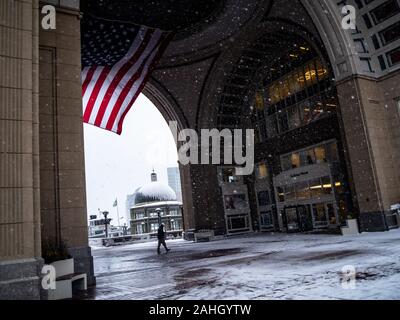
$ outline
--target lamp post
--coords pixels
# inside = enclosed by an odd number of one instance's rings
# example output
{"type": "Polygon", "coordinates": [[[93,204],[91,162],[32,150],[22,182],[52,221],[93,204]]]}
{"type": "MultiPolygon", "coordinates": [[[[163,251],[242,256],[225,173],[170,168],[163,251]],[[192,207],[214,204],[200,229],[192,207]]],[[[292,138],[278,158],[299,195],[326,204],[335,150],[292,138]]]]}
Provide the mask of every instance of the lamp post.
{"type": "Polygon", "coordinates": [[[109,213],[108,211],[103,211],[102,213],[104,217],[105,234],[106,238],[108,238],[108,224],[110,224],[111,219],[107,218],[107,217],[109,213]]]}

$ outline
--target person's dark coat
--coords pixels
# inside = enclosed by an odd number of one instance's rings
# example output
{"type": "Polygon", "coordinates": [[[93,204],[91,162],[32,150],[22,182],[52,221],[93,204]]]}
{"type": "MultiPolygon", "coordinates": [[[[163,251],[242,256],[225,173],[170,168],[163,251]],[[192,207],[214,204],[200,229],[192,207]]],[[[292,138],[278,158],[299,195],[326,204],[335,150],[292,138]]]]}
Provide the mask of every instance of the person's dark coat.
{"type": "Polygon", "coordinates": [[[158,236],[157,234],[158,240],[165,240],[165,233],[163,225],[162,227],[161,225],[158,229],[158,236]]]}

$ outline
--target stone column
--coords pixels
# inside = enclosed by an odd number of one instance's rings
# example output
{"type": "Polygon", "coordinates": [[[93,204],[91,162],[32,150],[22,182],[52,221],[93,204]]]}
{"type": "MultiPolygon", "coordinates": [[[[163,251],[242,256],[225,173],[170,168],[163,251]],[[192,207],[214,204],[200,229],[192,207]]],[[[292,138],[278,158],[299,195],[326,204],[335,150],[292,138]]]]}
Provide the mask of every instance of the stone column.
{"type": "Polygon", "coordinates": [[[400,95],[399,75],[378,80],[361,77],[354,77],[341,82],[337,86],[340,103],[341,118],[343,122],[344,138],[347,144],[347,159],[353,191],[354,201],[358,206],[361,231],[382,231],[387,230],[384,214],[390,209],[390,205],[400,201],[400,176],[397,165],[400,154],[399,142],[400,130],[399,112],[395,98],[400,95]]]}
{"type": "Polygon", "coordinates": [[[87,273],[89,286],[95,283],[93,268],[93,261],[88,243],[88,231],[86,201],[84,151],[82,113],[81,82],[81,57],[79,1],[48,1],[57,5],[56,30],[40,30],[40,179],[40,188],[42,227],[42,239],[50,238],[66,242],[70,252],[75,260],[75,271],[87,273]]]}
{"type": "Polygon", "coordinates": [[[38,144],[38,0],[1,0],[0,5],[0,156],[0,299],[40,299],[40,278],[42,261],[40,243],[39,157],[38,144]]]}
{"type": "Polygon", "coordinates": [[[183,197],[183,202],[184,206],[183,210],[184,222],[184,227],[185,231],[192,230],[209,229],[214,230],[216,235],[226,233],[224,210],[223,210],[221,193],[218,185],[217,174],[217,167],[213,165],[187,165],[181,166],[181,170],[183,197]]]}

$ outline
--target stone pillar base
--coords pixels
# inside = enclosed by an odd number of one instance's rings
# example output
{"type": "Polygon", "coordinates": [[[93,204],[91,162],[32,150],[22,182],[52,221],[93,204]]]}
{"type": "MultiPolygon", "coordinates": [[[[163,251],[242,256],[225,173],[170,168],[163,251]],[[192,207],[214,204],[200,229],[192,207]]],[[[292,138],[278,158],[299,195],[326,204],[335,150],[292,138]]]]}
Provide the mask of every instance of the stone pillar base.
{"type": "Polygon", "coordinates": [[[360,214],[359,218],[360,224],[360,232],[379,232],[388,231],[388,227],[387,227],[385,218],[384,213],[380,212],[365,212],[360,214]]]}
{"type": "Polygon", "coordinates": [[[96,279],[94,275],[93,258],[91,252],[91,248],[89,247],[77,247],[73,248],[69,248],[69,252],[74,259],[75,271],[77,273],[86,273],[87,275],[87,285],[90,286],[94,286],[96,283],[96,279]]]}
{"type": "Polygon", "coordinates": [[[26,259],[0,262],[0,300],[40,300],[42,292],[41,287],[41,272],[44,262],[40,257],[36,259],[26,259]]]}

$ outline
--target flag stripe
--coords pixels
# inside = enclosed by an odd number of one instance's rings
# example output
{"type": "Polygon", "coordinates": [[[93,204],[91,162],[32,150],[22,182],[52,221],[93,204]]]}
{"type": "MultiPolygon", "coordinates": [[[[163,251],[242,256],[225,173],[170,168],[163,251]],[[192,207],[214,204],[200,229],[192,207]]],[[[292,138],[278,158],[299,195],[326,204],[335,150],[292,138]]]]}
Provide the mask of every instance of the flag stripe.
{"type": "Polygon", "coordinates": [[[123,122],[127,114],[139,95],[142,91],[151,73],[151,70],[160,58],[162,54],[166,48],[169,42],[172,38],[172,34],[169,34],[165,35],[164,33],[164,37],[163,39],[160,43],[160,45],[157,50],[155,56],[152,60],[146,73],[145,72],[144,78],[138,88],[138,89],[133,97],[119,118],[112,130],[118,134],[121,134],[123,122]],[[116,124],[117,126],[116,128],[115,126],[116,124]]]}
{"type": "MultiPolygon", "coordinates": [[[[157,29],[151,29],[143,26],[138,28],[136,32],[130,32],[130,36],[134,36],[133,42],[128,43],[124,40],[118,40],[118,46],[111,44],[106,55],[102,55],[102,51],[92,46],[95,41],[102,41],[97,35],[94,40],[89,43],[92,51],[88,51],[84,60],[89,65],[83,68],[82,73],[83,121],[119,134],[122,132],[122,123],[127,113],[144,87],[153,66],[167,46],[167,39],[171,40],[169,34],[157,29]],[[124,54],[121,59],[120,53],[124,54]]],[[[117,30],[124,30],[125,26],[119,25],[112,28],[108,35],[107,43],[109,43],[110,36],[121,39],[117,30]]],[[[104,43],[100,47],[105,48],[104,43]]]]}
{"type": "Polygon", "coordinates": [[[100,126],[102,122],[103,116],[105,112],[107,107],[112,100],[112,97],[117,87],[126,74],[135,66],[135,62],[143,53],[146,50],[147,46],[151,39],[153,31],[147,31],[145,37],[145,38],[141,44],[140,47],[129,61],[122,66],[116,73],[111,81],[103,98],[96,117],[95,122],[95,126],[100,126]]]}
{"type": "MultiPolygon", "coordinates": [[[[113,107],[107,109],[107,116],[101,125],[107,128],[113,127],[110,123],[115,120],[116,107],[118,110],[125,98],[125,96],[129,94],[133,83],[139,78],[146,63],[150,60],[151,64],[151,53],[156,49],[160,39],[161,34],[156,33],[150,43],[147,49],[147,53],[138,61],[138,64],[131,68],[128,73],[121,82],[114,94],[112,100],[116,101],[113,107]]],[[[130,94],[134,95],[134,91],[130,94]]]]}
{"type": "Polygon", "coordinates": [[[90,93],[90,96],[88,100],[84,116],[84,119],[90,119],[90,116],[96,100],[100,90],[107,76],[110,71],[110,69],[106,67],[101,67],[101,70],[98,78],[90,93]]]}
{"type": "Polygon", "coordinates": [[[143,51],[142,46],[143,45],[142,38],[143,36],[145,42],[147,41],[146,39],[147,29],[143,28],[139,31],[139,36],[135,40],[129,51],[125,57],[118,62],[112,67],[111,71],[108,75],[106,80],[103,84],[99,94],[93,107],[89,119],[90,123],[94,123],[94,124],[98,126],[105,111],[101,111],[101,107],[104,101],[108,103],[110,99],[106,96],[108,89],[114,78],[118,74],[119,70],[141,55],[143,51]],[[96,124],[96,119],[99,119],[96,124]]]}
{"type": "Polygon", "coordinates": [[[96,69],[95,67],[90,67],[92,68],[86,68],[85,67],[86,71],[83,77],[82,82],[83,83],[82,88],[82,94],[84,97],[87,88],[93,77],[94,73],[96,69]]]}
{"type": "Polygon", "coordinates": [[[131,89],[137,81],[139,79],[142,77],[143,71],[151,58],[154,57],[156,50],[153,50],[153,54],[147,58],[138,71],[128,82],[118,99],[114,107],[109,119],[107,123],[106,129],[111,131],[116,132],[115,125],[115,119],[118,122],[125,109],[129,107],[129,103],[130,102],[126,103],[128,96],[134,96],[136,91],[131,89]]]}
{"type": "MultiPolygon", "coordinates": [[[[90,116],[90,110],[88,110],[88,102],[92,92],[101,74],[104,67],[92,67],[94,71],[89,83],[88,84],[86,89],[85,87],[85,93],[83,97],[84,113],[84,114],[89,113],[90,116]]],[[[85,115],[84,118],[85,120],[85,115]]]]}

